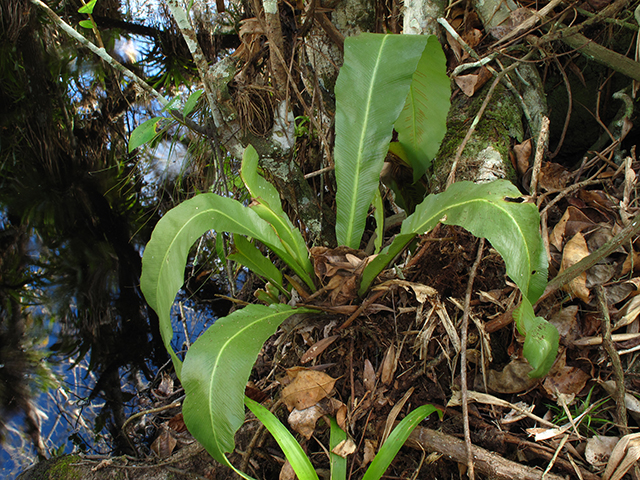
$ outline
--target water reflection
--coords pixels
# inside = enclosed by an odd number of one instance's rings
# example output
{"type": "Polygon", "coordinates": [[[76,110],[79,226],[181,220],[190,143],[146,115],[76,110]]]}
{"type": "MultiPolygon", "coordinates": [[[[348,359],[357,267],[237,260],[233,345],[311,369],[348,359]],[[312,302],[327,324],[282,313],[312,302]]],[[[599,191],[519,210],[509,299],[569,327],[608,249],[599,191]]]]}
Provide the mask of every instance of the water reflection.
{"type": "MultiPolygon", "coordinates": [[[[0,456],[4,468],[9,456],[33,457],[32,444],[41,456],[52,455],[59,449],[133,453],[132,445],[121,435],[123,423],[159,380],[158,371],[168,358],[161,340],[155,313],[147,307],[139,289],[142,251],[160,214],[185,197],[189,191],[204,190],[210,186],[205,167],[194,168],[195,155],[167,135],[152,155],[154,170],[143,168],[139,156],[128,153],[127,140],[132,129],[150,114],[157,114],[157,106],[142,98],[127,81],[57,31],[23,0],[3,0],[0,28],[0,142],[0,433],[10,439],[0,456]],[[167,166],[176,164],[175,173],[167,166]]],[[[168,25],[140,26],[147,43],[138,42],[139,68],[157,83],[174,88],[194,70],[180,36],[168,25]]],[[[227,293],[223,286],[216,292],[207,291],[213,279],[208,280],[185,291],[180,299],[184,311],[176,313],[177,327],[185,326],[185,337],[175,336],[180,349],[188,336],[198,334],[217,314],[215,302],[197,311],[194,296],[214,298],[215,293],[227,293]]],[[[113,12],[99,11],[104,3],[98,1],[96,13],[104,43],[112,46],[134,24],[124,19],[113,1],[113,12]]],[[[214,279],[225,277],[209,259],[216,251],[205,243],[191,273],[214,272],[214,279]]],[[[76,25],[76,10],[65,4],[67,20],[76,25]]],[[[211,44],[213,59],[222,46],[211,44]]],[[[210,157],[210,151],[201,148],[200,158],[210,157]]],[[[221,304],[223,313],[230,305],[221,304]]]]}

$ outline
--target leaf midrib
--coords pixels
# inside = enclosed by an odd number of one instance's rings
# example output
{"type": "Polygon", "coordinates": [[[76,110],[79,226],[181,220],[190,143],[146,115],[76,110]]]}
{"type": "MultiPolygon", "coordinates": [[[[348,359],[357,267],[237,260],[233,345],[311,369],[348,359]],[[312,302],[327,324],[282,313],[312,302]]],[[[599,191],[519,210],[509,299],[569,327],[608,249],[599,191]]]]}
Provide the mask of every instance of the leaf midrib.
{"type": "MultiPolygon", "coordinates": [[[[234,222],[240,224],[237,220],[221,211],[211,207],[204,207],[207,208],[200,213],[191,216],[190,219],[181,226],[176,233],[168,246],[162,259],[160,270],[158,274],[158,279],[155,283],[157,287],[155,293],[156,299],[160,298],[161,284],[159,280],[164,277],[165,268],[167,267],[167,260],[174,245],[188,225],[200,218],[201,215],[206,215],[212,212],[219,212],[226,218],[234,222]]],[[[243,228],[245,228],[251,232],[251,229],[242,225],[243,228]]],[[[255,236],[255,238],[259,238],[259,236],[255,236]]],[[[213,229],[209,229],[208,231],[213,229]]]]}
{"type": "Polygon", "coordinates": [[[360,174],[362,167],[363,148],[365,135],[370,118],[369,112],[370,112],[375,82],[381,61],[382,57],[382,52],[389,37],[385,36],[382,40],[375,63],[368,91],[364,120],[358,144],[357,159],[355,173],[354,191],[351,197],[351,205],[349,211],[349,217],[347,233],[345,240],[347,245],[358,249],[358,245],[352,245],[352,237],[354,229],[356,204],[358,199],[358,193],[360,189],[360,174]]]}
{"type": "MultiPolygon", "coordinates": [[[[251,323],[245,325],[233,335],[226,340],[218,351],[212,371],[209,380],[208,398],[209,407],[208,411],[211,427],[211,431],[216,439],[216,445],[219,446],[218,437],[214,428],[214,424],[211,406],[212,402],[211,401],[213,389],[213,381],[220,364],[219,360],[223,353],[231,342],[239,335],[257,323],[264,321],[267,321],[279,315],[289,314],[294,312],[274,312],[273,314],[266,316],[257,318],[256,320],[251,323]]],[[[222,451],[219,447],[218,450],[222,451]]]]}

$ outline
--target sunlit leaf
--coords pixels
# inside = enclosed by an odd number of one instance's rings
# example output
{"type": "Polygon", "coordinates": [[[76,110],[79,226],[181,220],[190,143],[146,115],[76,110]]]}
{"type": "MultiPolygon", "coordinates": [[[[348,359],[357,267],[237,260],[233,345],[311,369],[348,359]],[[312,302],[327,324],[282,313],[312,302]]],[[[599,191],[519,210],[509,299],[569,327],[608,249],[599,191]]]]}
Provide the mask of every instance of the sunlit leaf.
{"type": "Polygon", "coordinates": [[[424,405],[417,408],[407,415],[393,430],[375,457],[362,479],[363,480],[377,480],[381,478],[411,433],[419,423],[432,413],[437,411],[441,416],[441,412],[432,405],[424,405]]]}
{"type": "Polygon", "coordinates": [[[234,450],[234,434],[244,422],[245,414],[243,402],[245,388],[253,365],[264,343],[276,330],[280,324],[294,313],[305,313],[307,310],[293,308],[287,305],[281,304],[269,307],[260,305],[250,305],[216,321],[188,350],[183,366],[181,379],[186,396],[183,408],[184,421],[190,432],[207,450],[216,460],[223,462],[226,453],[234,450]]]}
{"type": "Polygon", "coordinates": [[[90,2],[84,5],[78,9],[78,13],[85,14],[92,14],[95,6],[97,2],[97,0],[91,0],[90,2]]]}
{"type": "Polygon", "coordinates": [[[520,334],[525,336],[525,340],[523,348],[523,355],[534,369],[528,376],[534,378],[542,377],[547,374],[553,365],[557,354],[559,343],[559,334],[557,329],[543,318],[536,315],[529,300],[524,296],[521,304],[513,313],[514,320],[520,334]]]}
{"type": "Polygon", "coordinates": [[[423,176],[437,152],[446,131],[446,120],[450,105],[450,81],[446,73],[446,59],[441,46],[436,36],[431,36],[414,73],[409,92],[403,109],[394,125],[395,129],[398,133],[398,143],[402,146],[409,164],[413,170],[413,178],[414,182],[423,176]]]}
{"type": "Polygon", "coordinates": [[[251,271],[265,278],[280,289],[284,293],[285,291],[282,285],[282,274],[279,269],[275,267],[272,262],[263,255],[258,248],[241,235],[234,235],[235,251],[226,257],[245,266],[251,271]]]}
{"type": "MultiPolygon", "coordinates": [[[[281,423],[279,419],[263,406],[245,396],[245,404],[264,425],[278,443],[299,479],[308,480],[317,480],[318,476],[312,464],[300,445],[286,427],[281,423]]],[[[339,480],[340,477],[332,477],[332,479],[339,480]]]]}
{"type": "Polygon", "coordinates": [[[428,232],[438,223],[461,226],[477,237],[486,238],[504,259],[509,277],[513,280],[533,304],[545,289],[547,277],[547,261],[539,231],[539,214],[535,204],[514,202],[508,199],[520,197],[520,192],[512,183],[505,180],[501,180],[490,183],[476,184],[469,182],[455,183],[443,193],[429,196],[417,207],[414,213],[403,222],[400,233],[388,247],[365,268],[359,294],[364,293],[376,276],[411,240],[416,235],[428,232]]]}
{"type": "Polygon", "coordinates": [[[355,37],[348,37],[345,41],[344,64],[340,71],[335,87],[336,105],[335,130],[336,134],[334,158],[337,188],[336,199],[337,210],[336,233],[338,243],[355,249],[359,248],[367,214],[379,182],[380,174],[392,134],[393,125],[401,111],[409,90],[413,75],[429,37],[414,35],[382,35],[365,33],[355,37]]]}
{"type": "Polygon", "coordinates": [[[287,252],[293,257],[299,267],[296,271],[313,292],[315,287],[311,278],[313,268],[309,259],[309,254],[304,240],[299,229],[294,226],[282,209],[280,195],[274,186],[258,173],[258,155],[254,147],[250,145],[245,149],[241,169],[241,176],[253,199],[252,209],[273,227],[287,252]]]}
{"type": "Polygon", "coordinates": [[[94,24],[92,20],[83,20],[79,22],[79,25],[84,28],[91,29],[94,27],[94,24]]]}
{"type": "Polygon", "coordinates": [[[142,262],[141,288],[149,305],[155,310],[159,317],[161,335],[167,349],[172,357],[178,377],[181,371],[181,363],[171,346],[174,332],[171,324],[170,311],[177,293],[184,283],[184,272],[189,251],[196,240],[209,230],[245,235],[261,241],[282,258],[289,258],[272,228],[254,212],[235,200],[213,194],[200,194],[186,201],[166,213],[156,226],[150,240],[145,249],[142,262]]]}
{"type": "Polygon", "coordinates": [[[203,94],[204,90],[203,89],[192,92],[189,97],[185,103],[183,110],[183,114],[186,118],[193,110],[197,104],[197,102],[202,94],[203,94]]]}
{"type": "Polygon", "coordinates": [[[162,118],[163,117],[155,117],[146,121],[134,129],[129,140],[128,149],[130,152],[152,140],[157,134],[156,127],[162,118]]]}

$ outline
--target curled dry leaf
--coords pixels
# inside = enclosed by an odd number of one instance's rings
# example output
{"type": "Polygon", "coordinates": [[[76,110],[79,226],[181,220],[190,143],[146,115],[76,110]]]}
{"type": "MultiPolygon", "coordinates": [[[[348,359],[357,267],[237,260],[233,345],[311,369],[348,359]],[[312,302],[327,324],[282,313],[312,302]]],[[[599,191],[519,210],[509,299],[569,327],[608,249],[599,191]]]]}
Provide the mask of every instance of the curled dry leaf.
{"type": "Polygon", "coordinates": [[[290,411],[296,408],[300,410],[311,407],[324,398],[330,395],[336,380],[325,373],[315,370],[299,369],[291,383],[284,388],[282,392],[282,399],[290,411]]]}
{"type": "Polygon", "coordinates": [[[334,335],[323,339],[317,342],[307,350],[300,360],[301,363],[306,363],[316,358],[324,352],[340,335],[334,335]]]}
{"type": "Polygon", "coordinates": [[[364,444],[364,451],[362,463],[362,467],[364,467],[373,461],[375,457],[377,448],[377,443],[369,439],[365,439],[364,444]]]}
{"type": "Polygon", "coordinates": [[[541,188],[548,190],[563,190],[572,179],[571,173],[559,164],[552,162],[547,162],[542,165],[538,186],[541,188]]]}
{"type": "MultiPolygon", "coordinates": [[[[568,241],[564,248],[563,252],[560,273],[589,255],[589,251],[584,237],[581,233],[577,233],[572,239],[568,241]]],[[[583,272],[562,288],[573,296],[579,298],[587,304],[589,301],[590,292],[586,285],[587,273],[583,272]]]]}
{"type": "Polygon", "coordinates": [[[279,476],[279,480],[294,480],[297,478],[295,472],[292,467],[288,460],[285,460],[285,462],[282,467],[279,476]]]}
{"type": "Polygon", "coordinates": [[[177,433],[181,433],[187,430],[186,426],[184,422],[183,415],[182,413],[178,413],[173,417],[169,420],[168,425],[169,428],[177,433]]]}
{"type": "Polygon", "coordinates": [[[513,360],[500,372],[489,369],[487,372],[487,387],[491,390],[498,393],[517,393],[525,391],[533,387],[539,380],[530,378],[528,374],[533,370],[530,364],[523,358],[513,360]]]}
{"type": "Polygon", "coordinates": [[[458,86],[466,96],[471,97],[479,90],[492,78],[492,74],[485,67],[481,67],[477,72],[477,73],[465,75],[461,75],[454,78],[454,80],[458,86]]]}
{"type": "Polygon", "coordinates": [[[550,242],[558,251],[562,251],[563,244],[566,238],[571,238],[576,234],[585,230],[593,227],[594,223],[580,210],[573,206],[569,206],[558,223],[557,223],[549,237],[550,242]]]}
{"type": "Polygon", "coordinates": [[[162,378],[160,384],[157,389],[154,389],[154,394],[159,397],[165,397],[170,396],[173,392],[173,388],[174,384],[173,380],[170,375],[163,373],[162,378]]]}
{"type": "Polygon", "coordinates": [[[519,144],[514,145],[513,149],[515,156],[515,164],[514,166],[520,176],[525,174],[529,167],[532,150],[532,142],[530,138],[519,144]]]}
{"type": "Polygon", "coordinates": [[[623,316],[616,322],[613,328],[614,331],[624,326],[631,324],[640,314],[640,295],[635,296],[628,302],[625,305],[621,310],[623,312],[623,316]]]}
{"type": "Polygon", "coordinates": [[[345,305],[356,298],[362,272],[372,257],[368,257],[365,252],[351,249],[343,246],[332,249],[325,247],[314,247],[309,250],[316,275],[326,286],[310,296],[308,300],[318,297],[324,293],[328,293],[330,305],[345,305]]]}
{"type": "Polygon", "coordinates": [[[365,359],[364,363],[363,374],[363,383],[364,387],[367,392],[373,392],[375,387],[375,383],[376,377],[375,372],[371,363],[369,359],[365,359]]]}
{"type": "MultiPolygon", "coordinates": [[[[317,420],[323,416],[330,415],[338,417],[346,407],[341,401],[333,398],[326,398],[308,408],[300,410],[296,409],[292,410],[288,418],[288,422],[291,427],[306,438],[310,439],[314,432],[317,420]]],[[[344,423],[344,414],[343,416],[343,425],[344,423]]]]}
{"type": "Polygon", "coordinates": [[[301,410],[293,409],[289,415],[288,420],[289,425],[297,432],[299,433],[307,439],[310,439],[314,432],[317,420],[322,417],[325,413],[323,409],[317,405],[312,405],[311,407],[301,410]]]}
{"type": "Polygon", "coordinates": [[[160,458],[168,458],[172,453],[177,443],[177,441],[173,436],[168,430],[163,428],[158,436],[154,441],[151,446],[152,451],[160,458]]]}
{"type": "Polygon", "coordinates": [[[392,382],[397,367],[397,363],[396,350],[394,344],[392,343],[387,350],[381,367],[380,380],[384,385],[388,385],[392,382]]]}
{"type": "Polygon", "coordinates": [[[332,449],[332,453],[336,454],[343,458],[345,458],[349,455],[355,452],[357,448],[355,442],[351,438],[347,438],[339,443],[337,446],[332,449]]]}
{"type": "Polygon", "coordinates": [[[615,446],[619,442],[619,437],[604,436],[596,435],[587,441],[585,451],[585,459],[592,465],[597,467],[606,465],[615,446]]]}

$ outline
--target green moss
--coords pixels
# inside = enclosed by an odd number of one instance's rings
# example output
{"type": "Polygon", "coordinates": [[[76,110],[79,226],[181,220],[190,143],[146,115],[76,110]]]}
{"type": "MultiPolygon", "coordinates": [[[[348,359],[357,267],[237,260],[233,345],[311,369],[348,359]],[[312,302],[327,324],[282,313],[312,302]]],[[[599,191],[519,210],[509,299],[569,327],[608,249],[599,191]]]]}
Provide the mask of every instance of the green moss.
{"type": "Polygon", "coordinates": [[[82,475],[76,467],[71,464],[76,463],[81,459],[77,456],[67,456],[62,458],[54,465],[49,472],[49,476],[50,480],[72,480],[81,479],[82,475]]]}
{"type": "Polygon", "coordinates": [[[18,480],[81,480],[83,476],[81,469],[73,465],[81,460],[79,456],[70,455],[61,457],[55,457],[46,461],[40,462],[18,476],[18,480]]]}
{"type": "MultiPolygon", "coordinates": [[[[456,180],[476,180],[477,168],[481,167],[481,154],[490,146],[499,153],[502,160],[502,168],[509,180],[515,180],[515,173],[509,159],[511,139],[521,142],[524,136],[519,105],[504,86],[498,85],[473,134],[466,145],[456,172],[456,180]]],[[[433,163],[433,171],[431,179],[431,193],[442,191],[458,148],[463,141],[486,96],[489,84],[473,97],[469,98],[461,94],[453,101],[447,121],[447,132],[440,149],[433,163]]]]}

